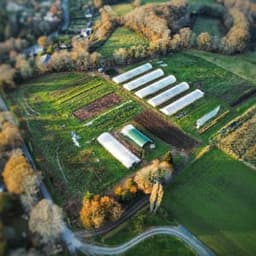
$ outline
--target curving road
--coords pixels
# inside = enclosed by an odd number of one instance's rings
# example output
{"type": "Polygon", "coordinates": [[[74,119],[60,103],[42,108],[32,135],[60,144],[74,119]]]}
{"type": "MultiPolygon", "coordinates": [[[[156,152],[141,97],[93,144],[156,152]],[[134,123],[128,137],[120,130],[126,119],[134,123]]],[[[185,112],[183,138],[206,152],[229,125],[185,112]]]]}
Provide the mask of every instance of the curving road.
{"type": "Polygon", "coordinates": [[[215,254],[211,251],[200,241],[187,230],[182,226],[176,226],[174,227],[160,227],[152,228],[139,235],[135,237],[129,241],[119,246],[113,247],[103,247],[95,245],[89,245],[84,246],[84,245],[79,246],[79,250],[85,253],[87,252],[98,255],[118,255],[123,253],[150,237],[158,235],[168,235],[176,238],[183,241],[186,245],[194,250],[197,255],[202,256],[212,256],[215,254]]]}

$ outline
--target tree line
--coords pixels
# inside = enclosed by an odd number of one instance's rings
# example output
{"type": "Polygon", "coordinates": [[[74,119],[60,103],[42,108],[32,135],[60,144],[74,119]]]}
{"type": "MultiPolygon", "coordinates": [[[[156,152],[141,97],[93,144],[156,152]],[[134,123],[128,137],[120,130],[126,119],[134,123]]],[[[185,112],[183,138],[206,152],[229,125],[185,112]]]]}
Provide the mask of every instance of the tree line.
{"type": "Polygon", "coordinates": [[[27,217],[26,225],[30,233],[25,233],[26,239],[18,237],[14,238],[18,241],[21,239],[23,240],[22,244],[24,247],[19,248],[20,243],[16,241],[16,245],[10,244],[12,240],[2,238],[0,242],[0,254],[6,256],[7,252],[15,255],[29,255],[33,253],[36,255],[52,255],[56,252],[60,252],[59,240],[59,236],[62,231],[64,226],[62,210],[52,202],[42,198],[39,190],[39,186],[42,178],[40,172],[35,171],[24,155],[21,148],[24,142],[18,128],[18,124],[13,116],[10,112],[0,112],[0,169],[2,174],[2,178],[7,191],[0,193],[0,214],[5,217],[0,219],[0,229],[3,230],[5,226],[9,227],[10,223],[7,221],[11,218],[20,218],[21,213],[27,217]]]}

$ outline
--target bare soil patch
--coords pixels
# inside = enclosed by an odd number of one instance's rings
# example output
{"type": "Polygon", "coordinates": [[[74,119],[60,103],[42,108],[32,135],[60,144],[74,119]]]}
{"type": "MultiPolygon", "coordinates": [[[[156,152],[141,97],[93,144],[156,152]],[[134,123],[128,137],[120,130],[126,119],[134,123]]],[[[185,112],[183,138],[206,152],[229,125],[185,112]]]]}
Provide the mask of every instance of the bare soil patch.
{"type": "Polygon", "coordinates": [[[94,117],[100,113],[101,113],[107,109],[121,102],[122,101],[121,97],[113,93],[112,93],[97,100],[73,112],[73,115],[82,121],[90,118],[94,117]]]}
{"type": "Polygon", "coordinates": [[[154,112],[149,110],[147,110],[135,117],[135,121],[141,125],[161,139],[167,143],[172,145],[179,149],[183,149],[187,151],[191,151],[197,144],[198,146],[198,142],[184,133],[178,128],[177,127],[161,118],[161,116],[154,112]]]}

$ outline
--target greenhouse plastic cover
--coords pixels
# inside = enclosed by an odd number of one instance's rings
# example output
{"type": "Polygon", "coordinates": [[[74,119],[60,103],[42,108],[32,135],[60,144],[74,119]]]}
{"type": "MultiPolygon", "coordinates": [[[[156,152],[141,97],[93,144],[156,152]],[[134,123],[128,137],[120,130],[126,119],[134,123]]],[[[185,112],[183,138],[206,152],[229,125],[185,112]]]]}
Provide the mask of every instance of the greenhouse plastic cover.
{"type": "Polygon", "coordinates": [[[155,107],[160,105],[176,96],[189,89],[189,84],[185,82],[183,82],[168,90],[163,92],[148,100],[148,103],[155,107]]]}
{"type": "Polygon", "coordinates": [[[217,107],[197,120],[196,125],[197,125],[197,129],[199,129],[201,127],[207,122],[213,118],[219,113],[220,107],[219,105],[218,107],[217,107]]]}
{"type": "Polygon", "coordinates": [[[158,78],[162,77],[164,74],[163,70],[161,69],[157,69],[153,71],[144,75],[123,85],[124,88],[130,91],[138,88],[143,85],[147,84],[147,83],[157,79],[158,78]]]}
{"type": "Polygon", "coordinates": [[[118,160],[127,168],[131,168],[132,167],[136,164],[140,162],[140,159],[122,144],[108,132],[101,134],[97,139],[97,141],[110,153],[118,160]]]}
{"type": "Polygon", "coordinates": [[[176,82],[176,78],[172,75],[170,75],[144,88],[140,90],[135,93],[138,97],[143,98],[155,93],[164,88],[165,88],[170,85],[176,82]]]}
{"type": "Polygon", "coordinates": [[[144,147],[146,144],[151,143],[152,143],[152,140],[149,138],[139,130],[132,125],[130,124],[128,125],[126,125],[121,131],[122,134],[130,139],[134,142],[140,147],[144,147]]]}
{"type": "Polygon", "coordinates": [[[191,104],[204,96],[204,92],[198,89],[197,89],[192,92],[188,94],[174,102],[161,109],[161,111],[165,114],[169,116],[174,114],[191,104]]]}
{"type": "Polygon", "coordinates": [[[152,65],[149,63],[147,63],[145,64],[130,70],[120,75],[113,77],[112,79],[114,82],[119,84],[127,81],[131,79],[148,71],[152,69],[152,65]]]}

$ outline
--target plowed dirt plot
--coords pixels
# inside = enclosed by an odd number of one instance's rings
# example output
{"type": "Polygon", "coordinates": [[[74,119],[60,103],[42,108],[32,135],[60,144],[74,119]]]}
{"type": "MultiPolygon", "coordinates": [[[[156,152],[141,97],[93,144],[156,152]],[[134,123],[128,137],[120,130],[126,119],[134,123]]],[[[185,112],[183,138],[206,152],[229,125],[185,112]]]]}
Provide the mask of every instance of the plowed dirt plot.
{"type": "Polygon", "coordinates": [[[100,113],[101,113],[112,106],[117,104],[122,101],[121,97],[113,93],[96,100],[88,105],[84,106],[84,107],[73,112],[74,116],[75,116],[82,121],[93,117],[100,113]]]}
{"type": "Polygon", "coordinates": [[[153,134],[154,134],[165,142],[174,146],[178,148],[179,149],[183,149],[187,151],[189,151],[193,149],[198,143],[197,141],[183,133],[181,130],[170,123],[162,119],[161,116],[153,112],[154,111],[147,110],[135,117],[135,121],[144,127],[153,134]]]}

